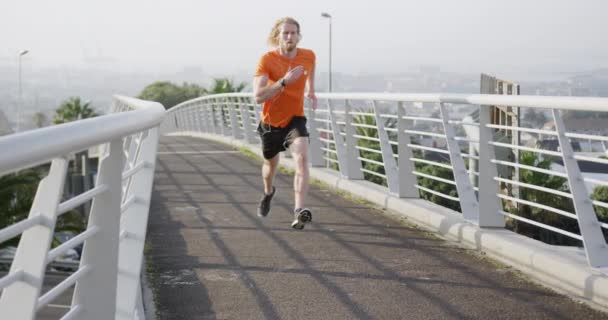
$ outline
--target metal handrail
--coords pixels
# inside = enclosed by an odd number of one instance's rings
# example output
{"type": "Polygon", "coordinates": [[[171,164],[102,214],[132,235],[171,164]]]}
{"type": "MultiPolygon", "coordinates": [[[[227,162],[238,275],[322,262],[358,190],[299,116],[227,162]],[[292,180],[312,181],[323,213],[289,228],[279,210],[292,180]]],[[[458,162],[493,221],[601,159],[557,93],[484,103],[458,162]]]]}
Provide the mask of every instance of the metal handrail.
{"type": "MultiPolygon", "coordinates": [[[[589,264],[594,267],[608,267],[608,248],[605,244],[593,206],[599,204],[589,200],[590,192],[585,187],[584,182],[606,187],[608,182],[583,176],[576,162],[582,160],[608,165],[608,160],[592,158],[573,152],[568,138],[608,141],[608,137],[566,132],[559,110],[608,112],[608,98],[582,97],[432,93],[317,93],[320,108],[315,112],[307,109],[311,136],[310,157],[312,165],[336,169],[348,179],[363,179],[362,171],[381,178],[388,184],[388,193],[396,193],[401,197],[420,197],[417,189],[434,194],[438,191],[419,186],[416,176],[427,178],[414,169],[423,164],[448,169],[453,175],[453,180],[434,179],[440,183],[455,184],[459,197],[445,197],[460,202],[460,209],[465,219],[482,227],[505,227],[505,219],[500,198],[517,203],[517,198],[505,198],[499,192],[500,184],[521,187],[529,187],[539,192],[563,195],[559,190],[552,191],[541,186],[537,187],[499,176],[497,168],[513,170],[528,169],[566,178],[572,193],[571,198],[575,205],[576,214],[558,213],[577,218],[589,264]],[[552,131],[518,127],[514,125],[493,125],[489,123],[490,115],[488,106],[539,108],[552,110],[556,128],[552,131]],[[496,136],[495,130],[506,130],[550,135],[557,138],[561,148],[556,151],[517,145],[496,136]],[[514,152],[529,151],[537,154],[562,158],[566,167],[565,173],[526,166],[517,161],[500,159],[495,153],[514,152]],[[413,103],[431,103],[441,108],[439,118],[410,114],[404,110],[413,103]],[[462,105],[479,107],[478,121],[449,118],[449,113],[462,105]],[[357,133],[356,128],[377,129],[378,137],[370,137],[357,133]],[[367,163],[381,166],[387,174],[383,175],[362,167],[367,163]],[[480,170],[468,170],[464,164],[465,160],[479,162],[480,170]],[[375,119],[368,124],[357,123],[353,116],[365,116],[375,119]],[[420,121],[429,122],[434,127],[427,130],[414,125],[420,121]],[[432,146],[416,139],[424,135],[435,142],[432,146]],[[449,162],[444,164],[434,160],[438,152],[449,162]],[[465,129],[466,137],[456,134],[456,127],[465,129]],[[465,153],[461,151],[462,144],[468,144],[471,152],[465,153]],[[362,110],[351,106],[363,104],[369,110],[362,110]],[[392,108],[388,115],[383,108],[388,105],[392,108]],[[365,139],[368,145],[363,147],[357,144],[365,139]],[[439,126],[443,126],[443,131],[435,131],[439,126]],[[434,153],[425,159],[424,153],[434,153]],[[414,152],[424,154],[420,158],[414,152]]],[[[239,124],[252,121],[252,112],[258,110],[252,93],[229,93],[200,97],[180,104],[171,109],[163,126],[165,132],[197,133],[202,132],[214,135],[231,136],[235,140],[244,139],[250,144],[258,141],[239,124]],[[206,118],[192,122],[188,113],[193,107],[206,118]],[[216,108],[222,105],[222,115],[216,108]],[[224,101],[238,102],[228,105],[224,101]],[[232,117],[241,115],[236,121],[232,117]]],[[[554,231],[541,222],[533,225],[554,231]]],[[[530,219],[519,219],[526,223],[530,219]]]]}

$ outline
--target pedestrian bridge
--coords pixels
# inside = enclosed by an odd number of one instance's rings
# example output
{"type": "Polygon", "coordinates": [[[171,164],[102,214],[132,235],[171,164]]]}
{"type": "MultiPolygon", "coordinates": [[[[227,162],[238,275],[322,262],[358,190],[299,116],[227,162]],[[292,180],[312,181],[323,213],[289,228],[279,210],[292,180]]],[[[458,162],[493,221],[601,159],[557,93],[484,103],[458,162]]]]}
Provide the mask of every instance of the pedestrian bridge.
{"type": "Polygon", "coordinates": [[[49,172],[39,187],[28,218],[0,230],[0,242],[22,236],[9,272],[1,280],[0,315],[16,319],[47,318],[59,300],[64,306],[56,319],[389,319],[498,318],[605,319],[608,305],[608,253],[605,236],[607,228],[602,209],[608,208],[608,200],[593,195],[595,188],[608,186],[608,178],[586,176],[581,162],[608,164],[608,160],[576,150],[574,141],[607,142],[607,136],[570,132],[562,119],[566,111],[608,112],[608,98],[434,94],[319,94],[319,109],[306,111],[309,120],[311,177],[315,179],[307,200],[315,218],[302,232],[290,229],[293,196],[289,169],[294,166],[288,155],[281,160],[287,169],[276,178],[279,191],[268,218],[262,219],[254,215],[261,192],[260,162],[255,131],[259,110],[249,93],[206,96],[188,101],[165,112],[161,104],[115,96],[111,114],[0,138],[0,164],[1,176],[40,166],[49,172]],[[102,153],[95,188],[66,200],[62,195],[71,154],[98,145],[102,153]],[[554,119],[554,131],[511,123],[490,123],[492,106],[536,108],[548,111],[554,119]],[[58,217],[92,199],[88,227],[79,235],[51,250],[51,242],[58,217]],[[77,270],[49,286],[45,266],[82,242],[85,246],[77,270]],[[515,232],[516,226],[532,226],[570,241],[568,246],[544,243],[515,232]],[[548,136],[559,143],[557,151],[512,142],[514,133],[548,136]],[[561,163],[563,169],[528,163],[508,154],[533,153],[561,163]],[[558,187],[532,183],[522,177],[533,174],[564,179],[558,187]],[[548,200],[565,197],[567,204],[548,200]],[[555,290],[543,289],[535,281],[555,290]],[[586,302],[582,305],[566,296],[586,302]]]}

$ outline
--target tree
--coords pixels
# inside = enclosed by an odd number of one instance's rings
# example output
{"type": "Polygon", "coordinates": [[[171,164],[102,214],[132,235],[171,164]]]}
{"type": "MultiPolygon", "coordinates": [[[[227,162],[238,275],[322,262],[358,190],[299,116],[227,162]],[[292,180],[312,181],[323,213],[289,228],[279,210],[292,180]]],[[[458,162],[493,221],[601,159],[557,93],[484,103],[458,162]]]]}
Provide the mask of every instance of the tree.
{"type": "MultiPolygon", "coordinates": [[[[215,78],[210,90],[209,89],[209,93],[214,94],[228,93],[237,92],[241,92],[247,85],[244,81],[237,86],[235,86],[232,80],[227,78],[215,78]]],[[[225,125],[228,121],[228,116],[225,110],[222,106],[221,109],[221,118],[225,125]]]]}
{"type": "Polygon", "coordinates": [[[167,110],[185,101],[199,97],[207,93],[207,90],[195,84],[184,83],[183,86],[179,86],[167,81],[158,81],[160,82],[155,82],[145,87],[143,91],[139,94],[138,98],[145,100],[160,102],[167,110]]]}
{"type": "Polygon", "coordinates": [[[82,103],[80,97],[71,97],[63,102],[56,111],[53,120],[53,124],[60,124],[87,118],[98,116],[98,114],[90,107],[90,102],[82,103]]]}
{"type": "Polygon", "coordinates": [[[48,118],[46,114],[42,112],[36,112],[32,117],[32,119],[34,122],[37,128],[41,128],[47,126],[48,124],[48,118]]]}
{"type": "MultiPolygon", "coordinates": [[[[30,208],[36,193],[37,186],[41,178],[41,171],[34,169],[27,169],[19,172],[10,174],[0,177],[0,229],[13,224],[24,219],[28,216],[30,208]]],[[[9,245],[16,245],[18,239],[15,238],[5,243],[2,243],[2,246],[9,245]]]]}
{"type": "MultiPolygon", "coordinates": [[[[519,216],[574,233],[579,233],[578,224],[576,220],[542,209],[526,205],[519,205],[521,206],[509,208],[508,210],[515,213],[519,216]]],[[[580,243],[578,241],[546,229],[518,221],[509,221],[509,226],[516,232],[541,241],[552,244],[567,245],[575,245],[580,243]]],[[[574,212],[574,206],[570,199],[557,195],[529,188],[522,187],[520,190],[520,198],[524,200],[541,204],[568,212],[574,212]]],[[[520,169],[520,181],[524,183],[534,185],[564,192],[569,192],[567,179],[557,176],[536,171],[520,169]]],[[[553,161],[549,158],[544,159],[532,152],[523,151],[520,155],[520,163],[529,166],[549,170],[553,161]]]]}
{"type": "Polygon", "coordinates": [[[234,83],[231,79],[225,78],[215,78],[213,83],[208,93],[217,94],[223,93],[242,92],[246,87],[248,83],[242,82],[236,87],[234,83]]]}
{"type": "MultiPolygon", "coordinates": [[[[595,187],[591,196],[592,199],[606,203],[608,203],[608,187],[604,186],[595,187]]],[[[608,209],[600,206],[595,206],[595,211],[598,217],[601,222],[608,223],[608,209]]],[[[602,230],[605,238],[608,242],[608,230],[604,228],[602,230]]]]}

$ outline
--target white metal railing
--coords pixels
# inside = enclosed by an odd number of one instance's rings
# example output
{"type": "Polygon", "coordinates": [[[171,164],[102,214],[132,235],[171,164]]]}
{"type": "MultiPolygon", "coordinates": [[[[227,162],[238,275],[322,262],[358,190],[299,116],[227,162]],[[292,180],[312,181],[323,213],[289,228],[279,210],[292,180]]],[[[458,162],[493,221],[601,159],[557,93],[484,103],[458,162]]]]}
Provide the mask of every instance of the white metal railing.
{"type": "Polygon", "coordinates": [[[7,275],[0,279],[0,318],[23,319],[35,319],[37,311],[44,307],[68,289],[74,287],[71,307],[61,319],[126,319],[143,318],[140,300],[140,275],[159,133],[158,128],[165,114],[165,108],[157,103],[119,96],[114,96],[111,114],[12,135],[0,138],[0,175],[14,173],[20,170],[50,163],[48,174],[40,183],[27,219],[0,230],[0,243],[20,235],[21,239],[7,275]],[[96,183],[92,189],[70,199],[62,199],[70,155],[96,146],[101,147],[96,183]],[[58,217],[62,214],[92,200],[86,230],[49,252],[58,217]],[[46,266],[67,251],[84,243],[78,269],[59,284],[42,294],[46,266]]]}
{"type": "MultiPolygon", "coordinates": [[[[464,218],[481,227],[505,227],[506,219],[531,225],[581,241],[591,267],[608,268],[608,248],[601,229],[608,230],[608,224],[599,221],[593,206],[607,208],[608,203],[590,199],[591,191],[586,186],[607,186],[608,178],[584,177],[577,162],[583,160],[606,164],[608,160],[576,154],[570,142],[577,139],[608,141],[606,136],[588,135],[566,132],[562,115],[563,111],[585,111],[608,112],[608,98],[455,94],[386,94],[364,93],[320,93],[318,110],[306,109],[310,135],[310,157],[312,166],[333,168],[349,179],[379,179],[390,193],[406,198],[435,195],[449,202],[452,208],[458,207],[464,218]],[[521,107],[541,109],[551,113],[555,124],[555,130],[491,124],[489,106],[521,107]],[[497,131],[506,130],[556,136],[559,146],[558,150],[543,150],[536,146],[520,146],[498,138],[497,131]],[[499,175],[499,169],[514,168],[513,170],[531,170],[552,176],[565,178],[567,182],[557,190],[552,190],[499,175]],[[518,159],[509,159],[501,156],[508,152],[500,149],[532,152],[541,157],[557,157],[562,159],[565,170],[544,169],[519,163],[518,159]],[[511,188],[529,189],[542,193],[565,198],[572,203],[573,212],[519,198],[518,194],[508,194],[507,184],[511,188]],[[518,210],[524,206],[542,211],[543,215],[555,214],[577,221],[579,231],[566,230],[531,217],[518,216],[518,210]],[[449,177],[437,177],[421,171],[422,167],[449,170],[449,177]],[[468,119],[458,110],[479,111],[479,122],[468,119]],[[412,108],[414,104],[423,103],[436,110],[435,115],[412,108]],[[477,161],[479,170],[466,167],[472,161],[477,161]],[[434,188],[422,185],[422,181],[435,181],[434,188]],[[425,145],[423,138],[431,139],[432,145],[425,145]]],[[[249,92],[206,96],[188,101],[170,109],[161,127],[162,133],[205,133],[231,137],[251,144],[260,142],[255,130],[260,109],[249,92]]]]}

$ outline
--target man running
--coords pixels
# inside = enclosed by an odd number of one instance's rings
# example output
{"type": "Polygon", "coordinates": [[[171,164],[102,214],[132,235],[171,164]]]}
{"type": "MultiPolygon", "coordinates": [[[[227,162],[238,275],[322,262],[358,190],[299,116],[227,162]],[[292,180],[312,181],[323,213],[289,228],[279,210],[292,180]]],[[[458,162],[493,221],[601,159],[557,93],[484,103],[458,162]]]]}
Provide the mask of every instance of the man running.
{"type": "Polygon", "coordinates": [[[299,24],[295,19],[287,17],[278,20],[274,25],[267,41],[274,49],[268,52],[261,57],[256,70],[253,85],[256,103],[264,103],[260,123],[257,129],[261,139],[264,160],[262,171],[264,193],[258,208],[258,215],[264,217],[268,215],[272,198],[277,190],[273,185],[273,180],[279,164],[280,152],[290,149],[296,165],[294,180],[294,220],[291,225],[295,229],[299,230],[303,229],[305,224],[312,220],[312,212],[303,206],[308,188],[309,179],[308,156],[309,134],[306,127],[306,118],[304,114],[304,92],[307,86],[307,96],[311,101],[311,106],[313,110],[317,108],[317,100],[314,89],[315,55],[313,51],[297,47],[301,37],[299,24]]]}

